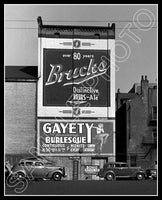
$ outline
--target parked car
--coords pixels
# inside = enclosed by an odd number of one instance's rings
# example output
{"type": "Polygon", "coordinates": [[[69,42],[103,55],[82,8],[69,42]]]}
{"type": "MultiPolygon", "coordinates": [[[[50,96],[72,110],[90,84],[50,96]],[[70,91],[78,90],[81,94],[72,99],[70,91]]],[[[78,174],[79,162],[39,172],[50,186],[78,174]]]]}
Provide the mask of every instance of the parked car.
{"type": "Polygon", "coordinates": [[[11,173],[11,167],[12,167],[9,161],[6,161],[5,164],[5,179],[7,179],[7,178],[11,173]]]}
{"type": "Polygon", "coordinates": [[[62,178],[67,176],[65,172],[65,167],[59,166],[55,166],[53,163],[43,159],[35,158],[27,158],[25,159],[21,159],[18,164],[14,165],[11,170],[11,174],[10,178],[13,179],[20,179],[25,177],[29,179],[30,180],[35,180],[44,179],[44,180],[48,179],[58,181],[60,181],[62,178]]]}
{"type": "Polygon", "coordinates": [[[157,169],[147,169],[146,172],[146,176],[149,180],[149,178],[152,179],[156,180],[157,178],[157,169]]]}
{"type": "Polygon", "coordinates": [[[128,163],[120,162],[109,162],[104,164],[103,168],[101,168],[98,174],[98,176],[104,178],[109,181],[111,180],[115,180],[117,178],[134,178],[138,180],[142,180],[146,177],[145,170],[140,167],[130,167],[126,164],[128,163]]]}
{"type": "Polygon", "coordinates": [[[157,179],[157,161],[153,161],[155,162],[149,167],[151,168],[146,169],[146,172],[147,178],[153,179],[157,179]]]}

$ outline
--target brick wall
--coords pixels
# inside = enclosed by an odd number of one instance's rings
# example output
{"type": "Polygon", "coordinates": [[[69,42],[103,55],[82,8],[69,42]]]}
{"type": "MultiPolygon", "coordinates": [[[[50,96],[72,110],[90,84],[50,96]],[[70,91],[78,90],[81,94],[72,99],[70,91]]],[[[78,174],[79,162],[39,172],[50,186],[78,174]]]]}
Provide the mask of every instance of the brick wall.
{"type": "Polygon", "coordinates": [[[30,148],[34,146],[35,146],[35,137],[36,133],[35,126],[36,120],[35,122],[36,104],[36,83],[34,82],[6,82],[5,85],[5,153],[8,154],[28,154],[30,148]]]}
{"type": "Polygon", "coordinates": [[[144,105],[140,96],[135,98],[130,102],[130,107],[131,111],[130,112],[131,114],[130,119],[130,123],[127,123],[127,131],[129,126],[130,130],[129,137],[130,139],[128,145],[128,150],[129,152],[133,151],[134,152],[141,148],[141,144],[143,136],[146,134],[148,127],[147,129],[147,124],[146,111],[144,107],[144,105]]]}
{"type": "MultiPolygon", "coordinates": [[[[127,130],[130,129],[130,139],[128,139],[128,154],[131,155],[135,155],[137,156],[136,165],[143,166],[141,167],[146,168],[150,166],[154,161],[156,157],[153,154],[154,149],[150,146],[152,145],[143,145],[143,137],[150,137],[152,133],[152,127],[149,127],[148,124],[148,117],[147,119],[148,113],[148,109],[146,109],[145,104],[146,104],[140,96],[133,99],[130,104],[131,113],[130,120],[131,120],[130,125],[128,122],[127,125],[127,130]]],[[[128,158],[129,160],[129,155],[128,158]]]]}

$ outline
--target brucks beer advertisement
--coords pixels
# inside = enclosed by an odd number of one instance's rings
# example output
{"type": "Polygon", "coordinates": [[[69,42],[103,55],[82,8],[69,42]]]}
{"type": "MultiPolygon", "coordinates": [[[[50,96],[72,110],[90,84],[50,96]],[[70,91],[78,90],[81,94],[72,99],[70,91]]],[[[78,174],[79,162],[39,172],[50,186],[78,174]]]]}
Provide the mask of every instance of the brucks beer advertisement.
{"type": "Polygon", "coordinates": [[[43,106],[60,106],[69,105],[73,106],[78,105],[83,107],[89,105],[92,107],[106,107],[110,105],[109,96],[108,90],[109,92],[110,82],[106,80],[108,80],[110,76],[110,71],[108,59],[108,55],[107,51],[101,50],[68,50],[48,49],[44,49],[43,55],[44,59],[44,67],[43,72],[44,76],[43,81],[43,106]]]}
{"type": "Polygon", "coordinates": [[[75,39],[39,38],[40,50],[40,64],[38,86],[38,116],[42,117],[46,116],[51,117],[54,115],[57,117],[108,117],[108,109],[112,106],[111,93],[111,77],[113,69],[110,68],[111,47],[108,48],[108,39],[97,40],[75,39]]]}
{"type": "Polygon", "coordinates": [[[38,120],[38,139],[37,143],[38,147],[38,155],[54,155],[58,156],[63,155],[93,155],[97,154],[108,155],[112,155],[114,151],[113,146],[114,142],[114,122],[109,120],[109,121],[82,120],[76,121],[78,120],[64,120],[60,121],[56,120],[38,120]]]}

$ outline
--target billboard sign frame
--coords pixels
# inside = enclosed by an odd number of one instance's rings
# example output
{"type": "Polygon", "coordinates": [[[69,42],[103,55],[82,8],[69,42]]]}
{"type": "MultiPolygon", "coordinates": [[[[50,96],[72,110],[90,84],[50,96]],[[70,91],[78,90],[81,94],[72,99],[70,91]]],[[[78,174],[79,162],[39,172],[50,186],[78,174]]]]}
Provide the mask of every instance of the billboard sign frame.
{"type": "Polygon", "coordinates": [[[37,155],[40,156],[94,156],[98,155],[103,156],[115,156],[115,120],[76,120],[70,119],[66,120],[52,119],[37,119],[37,155]]]}
{"type": "MultiPolygon", "coordinates": [[[[38,83],[38,99],[37,116],[40,117],[83,117],[87,118],[92,117],[115,117],[115,61],[114,63],[115,57],[115,39],[89,39],[67,38],[44,38],[40,37],[38,40],[38,52],[39,56],[38,61],[38,78],[39,76],[38,83]],[[79,98],[79,104],[73,105],[67,103],[63,106],[58,105],[54,106],[44,105],[44,84],[43,80],[44,76],[44,57],[43,59],[45,49],[63,51],[65,50],[75,52],[75,50],[80,51],[89,51],[89,55],[91,55],[91,52],[100,51],[110,52],[110,78],[109,82],[110,87],[107,87],[107,95],[108,93],[107,99],[109,100],[108,105],[102,106],[90,104],[81,105],[82,101],[81,102],[79,98]],[[79,41],[76,44],[75,41],[79,41]],[[86,43],[88,45],[82,45],[86,43]]],[[[62,87],[62,93],[66,93],[68,87],[62,87]]],[[[47,86],[50,86],[48,80],[46,80],[47,86]]],[[[49,99],[51,98],[48,92],[49,99]]],[[[77,99],[78,95],[76,93],[77,99]]],[[[100,98],[102,101],[102,96],[100,98]]],[[[67,99],[67,101],[71,99],[67,99]]],[[[48,76],[49,78],[49,73],[48,76]]],[[[84,95],[85,98],[85,94],[84,95]]]]}

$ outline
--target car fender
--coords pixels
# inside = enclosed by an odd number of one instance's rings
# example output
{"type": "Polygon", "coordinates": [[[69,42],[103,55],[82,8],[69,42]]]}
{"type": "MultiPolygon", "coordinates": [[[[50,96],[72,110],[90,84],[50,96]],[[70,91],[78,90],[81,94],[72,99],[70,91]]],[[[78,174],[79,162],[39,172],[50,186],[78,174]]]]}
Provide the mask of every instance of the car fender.
{"type": "Polygon", "coordinates": [[[25,170],[19,170],[12,172],[11,170],[11,175],[15,174],[19,172],[23,173],[25,177],[29,176],[27,175],[25,170]]]}
{"type": "Polygon", "coordinates": [[[110,170],[106,172],[105,175],[105,177],[108,173],[112,173],[115,177],[115,174],[113,170],[110,170]]]}
{"type": "Polygon", "coordinates": [[[50,170],[47,175],[47,177],[51,178],[53,174],[53,173],[58,172],[61,174],[63,173],[58,169],[53,169],[55,170],[50,170]]]}
{"type": "Polygon", "coordinates": [[[136,177],[138,173],[142,173],[144,176],[145,178],[146,176],[146,175],[144,171],[140,170],[139,171],[135,171],[133,174],[133,177],[136,177]]]}

